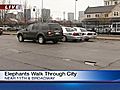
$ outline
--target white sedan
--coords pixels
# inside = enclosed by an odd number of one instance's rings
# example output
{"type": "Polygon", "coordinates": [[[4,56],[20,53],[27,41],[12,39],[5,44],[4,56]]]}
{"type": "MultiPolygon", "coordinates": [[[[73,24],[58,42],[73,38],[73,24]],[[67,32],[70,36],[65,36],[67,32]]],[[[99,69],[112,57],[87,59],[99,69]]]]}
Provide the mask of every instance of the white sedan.
{"type": "Polygon", "coordinates": [[[82,33],[81,32],[77,32],[74,28],[68,27],[62,27],[63,33],[63,37],[62,41],[64,42],[69,40],[76,41],[80,41],[82,38],[82,33]]]}
{"type": "Polygon", "coordinates": [[[83,37],[82,36],[82,40],[87,41],[90,39],[95,39],[97,37],[97,33],[96,32],[92,32],[88,31],[84,28],[78,27],[74,27],[75,30],[79,32],[81,32],[83,37]]]}

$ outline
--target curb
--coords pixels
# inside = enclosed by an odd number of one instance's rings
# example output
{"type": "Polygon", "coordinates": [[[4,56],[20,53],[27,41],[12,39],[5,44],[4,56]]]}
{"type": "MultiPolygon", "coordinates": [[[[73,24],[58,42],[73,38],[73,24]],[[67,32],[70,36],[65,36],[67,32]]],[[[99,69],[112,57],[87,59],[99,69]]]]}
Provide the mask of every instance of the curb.
{"type": "Polygon", "coordinates": [[[17,35],[17,33],[9,33],[3,32],[2,36],[3,35],[17,35]]]}
{"type": "Polygon", "coordinates": [[[120,38],[112,37],[98,37],[95,39],[102,40],[113,40],[120,41],[120,38]]]}

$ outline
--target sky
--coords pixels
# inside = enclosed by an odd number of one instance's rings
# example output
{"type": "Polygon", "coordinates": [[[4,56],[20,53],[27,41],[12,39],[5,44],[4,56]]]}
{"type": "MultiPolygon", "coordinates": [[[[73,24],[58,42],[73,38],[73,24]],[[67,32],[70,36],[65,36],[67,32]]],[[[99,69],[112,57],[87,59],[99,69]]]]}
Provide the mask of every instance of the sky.
{"type": "MultiPolygon", "coordinates": [[[[67,13],[69,12],[73,12],[74,14],[75,10],[75,0],[43,0],[43,8],[50,9],[51,11],[51,16],[54,18],[60,17],[59,18],[63,19],[63,12],[65,12],[65,17],[67,20],[67,13]]],[[[88,6],[92,7],[97,6],[103,6],[104,4],[103,0],[78,0],[76,3],[76,8],[77,16],[75,17],[78,17],[78,11],[84,11],[88,6]]],[[[37,9],[41,9],[42,7],[42,0],[26,0],[27,4],[28,7],[34,8],[36,6],[37,9]]],[[[11,3],[19,4],[19,3],[23,4],[25,1],[25,0],[10,0],[11,3]]]]}

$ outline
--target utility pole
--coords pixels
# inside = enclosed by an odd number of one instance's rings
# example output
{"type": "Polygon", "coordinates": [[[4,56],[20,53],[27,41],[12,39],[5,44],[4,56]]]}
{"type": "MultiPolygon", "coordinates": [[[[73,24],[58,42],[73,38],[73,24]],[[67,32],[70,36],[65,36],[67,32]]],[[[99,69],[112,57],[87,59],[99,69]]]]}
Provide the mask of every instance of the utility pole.
{"type": "Polygon", "coordinates": [[[65,22],[65,10],[63,13],[63,19],[65,22]]]}
{"type": "Polygon", "coordinates": [[[63,17],[64,27],[65,25],[65,10],[63,13],[63,17]]]}
{"type": "Polygon", "coordinates": [[[34,17],[35,22],[36,20],[36,6],[33,7],[34,17]]]}
{"type": "Polygon", "coordinates": [[[38,22],[39,20],[40,16],[39,18],[40,14],[40,9],[38,9],[38,15],[37,13],[38,18],[38,22]]]}
{"type": "Polygon", "coordinates": [[[42,4],[41,15],[41,22],[43,22],[43,0],[42,0],[42,4]]]}
{"type": "Polygon", "coordinates": [[[75,0],[75,22],[76,20],[76,2],[79,0],[75,0]]]}
{"type": "Polygon", "coordinates": [[[25,0],[24,5],[24,16],[25,24],[27,24],[27,16],[26,14],[27,10],[26,12],[27,7],[27,3],[26,0],[25,0]]]}
{"type": "MultiPolygon", "coordinates": [[[[2,10],[2,16],[3,28],[5,24],[5,10],[2,10]]],[[[2,3],[3,4],[5,4],[6,0],[3,0],[2,3]]]]}

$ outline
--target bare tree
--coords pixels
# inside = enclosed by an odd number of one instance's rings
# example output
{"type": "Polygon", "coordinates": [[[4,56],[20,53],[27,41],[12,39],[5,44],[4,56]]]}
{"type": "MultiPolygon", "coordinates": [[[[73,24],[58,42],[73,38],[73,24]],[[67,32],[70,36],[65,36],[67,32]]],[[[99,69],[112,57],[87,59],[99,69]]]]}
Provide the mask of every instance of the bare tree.
{"type": "MultiPolygon", "coordinates": [[[[4,24],[5,24],[6,14],[7,16],[8,10],[1,10],[1,23],[4,24]]],[[[6,4],[7,2],[7,0],[2,0],[1,3],[2,4],[6,4]]],[[[10,4],[10,0],[9,1],[8,3],[10,4]]]]}

